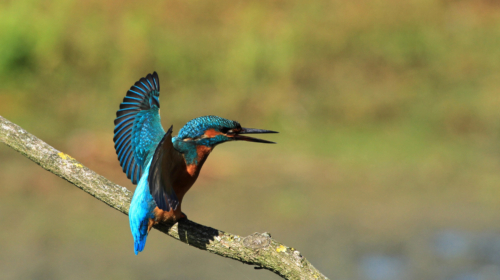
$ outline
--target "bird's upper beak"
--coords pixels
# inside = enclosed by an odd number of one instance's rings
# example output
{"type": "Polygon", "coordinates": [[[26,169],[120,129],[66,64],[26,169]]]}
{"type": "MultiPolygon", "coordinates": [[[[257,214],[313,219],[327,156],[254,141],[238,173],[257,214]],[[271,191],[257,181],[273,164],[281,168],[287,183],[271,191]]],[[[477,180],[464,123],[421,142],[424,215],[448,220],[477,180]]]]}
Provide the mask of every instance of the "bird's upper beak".
{"type": "Polygon", "coordinates": [[[279,133],[275,131],[273,131],[260,129],[248,128],[242,128],[240,132],[236,135],[234,137],[235,140],[241,140],[253,142],[266,143],[270,143],[275,144],[275,142],[273,142],[261,139],[246,136],[240,135],[243,134],[251,134],[270,133],[279,133]]]}

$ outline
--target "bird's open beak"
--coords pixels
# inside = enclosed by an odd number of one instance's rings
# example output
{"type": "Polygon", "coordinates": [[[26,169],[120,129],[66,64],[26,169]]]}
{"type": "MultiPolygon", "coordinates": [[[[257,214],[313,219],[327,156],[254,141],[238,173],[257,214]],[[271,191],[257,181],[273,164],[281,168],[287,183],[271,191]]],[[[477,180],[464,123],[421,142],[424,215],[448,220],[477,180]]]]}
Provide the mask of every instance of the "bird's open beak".
{"type": "Polygon", "coordinates": [[[240,132],[236,135],[234,137],[235,140],[241,140],[253,142],[266,143],[270,143],[275,144],[275,142],[273,142],[261,139],[246,136],[240,135],[243,134],[250,134],[277,133],[279,132],[273,131],[260,129],[246,128],[242,128],[240,132]]]}

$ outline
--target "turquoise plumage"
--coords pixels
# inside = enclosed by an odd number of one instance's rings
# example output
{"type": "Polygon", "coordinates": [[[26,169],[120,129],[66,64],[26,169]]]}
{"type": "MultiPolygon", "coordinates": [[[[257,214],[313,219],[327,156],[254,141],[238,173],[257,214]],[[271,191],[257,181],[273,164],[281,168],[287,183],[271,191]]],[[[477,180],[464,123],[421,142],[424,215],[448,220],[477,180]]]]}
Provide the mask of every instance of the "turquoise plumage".
{"type": "Polygon", "coordinates": [[[154,218],[153,211],[156,206],[150,193],[149,194],[148,177],[149,168],[154,151],[163,137],[165,133],[160,121],[159,110],[159,91],[160,89],[158,77],[156,72],[141,79],[132,86],[121,104],[115,120],[115,134],[114,138],[116,151],[121,165],[128,178],[135,184],[140,177],[140,180],[133,197],[129,212],[130,225],[135,244],[135,254],[143,250],[146,240],[148,232],[148,220],[154,218]]]}
{"type": "Polygon", "coordinates": [[[137,184],[138,179],[141,177],[145,162],[147,157],[152,155],[158,144],[165,133],[161,125],[159,113],[159,92],[160,88],[158,76],[155,71],[152,76],[150,73],[146,78],[142,78],[131,87],[116,114],[114,136],[115,148],[121,165],[123,170],[131,180],[133,184],[137,184]]]}
{"type": "Polygon", "coordinates": [[[160,106],[159,101],[160,85],[158,76],[156,72],[141,79],[130,88],[120,106],[115,121],[115,132],[114,136],[115,148],[121,167],[133,184],[138,184],[133,196],[129,211],[129,218],[134,244],[135,255],[144,249],[149,230],[158,222],[175,222],[187,216],[181,212],[181,204],[185,194],[195,182],[206,159],[215,146],[228,141],[239,140],[264,143],[274,143],[268,141],[241,135],[253,133],[277,133],[267,130],[244,128],[237,122],[214,116],[206,116],[197,118],[190,121],[181,129],[178,136],[172,138],[172,126],[166,133],[161,124],[159,110],[160,106]]]}
{"type": "Polygon", "coordinates": [[[133,203],[131,203],[129,210],[129,220],[130,226],[134,240],[134,250],[136,255],[144,249],[148,233],[148,224],[150,219],[154,219],[153,211],[156,206],[148,188],[148,173],[151,161],[149,161],[144,170],[145,174],[140,180],[135,191],[132,199],[133,203]]]}

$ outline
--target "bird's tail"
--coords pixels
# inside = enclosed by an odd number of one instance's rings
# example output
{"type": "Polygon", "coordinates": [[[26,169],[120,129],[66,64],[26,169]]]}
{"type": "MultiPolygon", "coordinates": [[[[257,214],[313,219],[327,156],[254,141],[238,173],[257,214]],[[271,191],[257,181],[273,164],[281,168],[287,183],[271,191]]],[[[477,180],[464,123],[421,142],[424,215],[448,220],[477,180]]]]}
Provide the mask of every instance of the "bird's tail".
{"type": "MultiPolygon", "coordinates": [[[[140,252],[142,252],[145,246],[148,235],[148,219],[149,218],[145,217],[139,221],[139,226],[137,227],[131,227],[134,240],[134,250],[136,255],[140,252]]],[[[135,219],[131,219],[131,224],[133,223],[132,220],[134,220],[135,219]]]]}
{"type": "Polygon", "coordinates": [[[150,223],[150,219],[154,218],[153,210],[156,207],[153,198],[149,192],[148,181],[148,177],[150,161],[145,169],[145,176],[142,176],[132,198],[129,210],[129,219],[132,235],[134,239],[134,249],[136,255],[144,249],[148,233],[148,227],[150,223]]]}
{"type": "Polygon", "coordinates": [[[147,237],[147,233],[146,235],[140,236],[136,239],[134,241],[134,247],[135,253],[137,256],[139,252],[142,252],[145,246],[147,237]]]}

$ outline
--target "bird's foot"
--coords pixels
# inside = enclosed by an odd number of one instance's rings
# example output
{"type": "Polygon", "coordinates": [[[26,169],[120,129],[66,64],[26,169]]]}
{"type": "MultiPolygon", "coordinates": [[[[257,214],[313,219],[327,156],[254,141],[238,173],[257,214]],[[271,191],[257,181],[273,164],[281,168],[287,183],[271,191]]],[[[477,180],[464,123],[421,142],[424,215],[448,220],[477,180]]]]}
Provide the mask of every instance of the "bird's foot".
{"type": "Polygon", "coordinates": [[[149,219],[148,224],[148,230],[147,228],[148,234],[149,232],[153,226],[157,223],[154,219],[149,219]]]}
{"type": "Polygon", "coordinates": [[[181,214],[178,220],[188,220],[188,218],[186,214],[182,212],[181,213],[181,214]]]}

